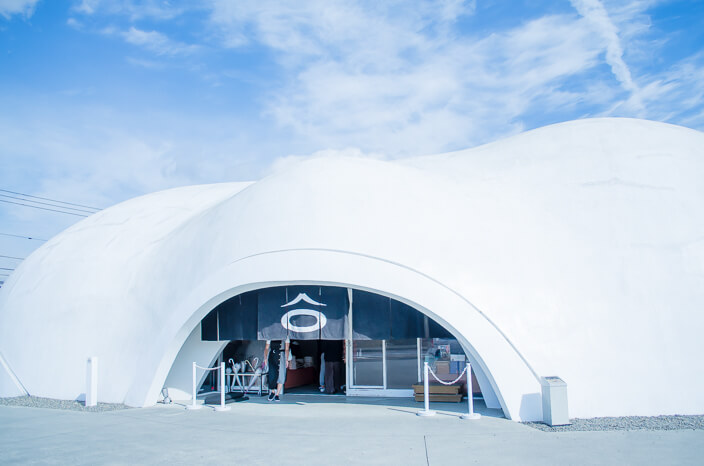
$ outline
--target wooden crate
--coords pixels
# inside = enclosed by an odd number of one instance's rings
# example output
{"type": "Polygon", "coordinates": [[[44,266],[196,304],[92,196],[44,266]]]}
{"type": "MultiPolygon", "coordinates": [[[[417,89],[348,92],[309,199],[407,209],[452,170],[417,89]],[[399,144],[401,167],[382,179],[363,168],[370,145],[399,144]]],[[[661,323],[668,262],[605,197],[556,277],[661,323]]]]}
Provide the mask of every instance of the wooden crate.
{"type": "MultiPolygon", "coordinates": [[[[463,395],[461,394],[432,394],[432,392],[429,396],[429,401],[434,402],[453,402],[458,403],[462,401],[463,395]]],[[[421,392],[421,394],[415,394],[414,397],[415,401],[420,402],[424,402],[424,396],[421,392]]]]}
{"type": "MultiPolygon", "coordinates": [[[[445,394],[456,395],[460,393],[461,385],[451,385],[429,384],[429,392],[431,395],[436,394],[445,394]]],[[[417,384],[412,386],[414,390],[414,396],[419,394],[422,396],[424,393],[424,385],[420,384],[420,385],[417,384]]]]}

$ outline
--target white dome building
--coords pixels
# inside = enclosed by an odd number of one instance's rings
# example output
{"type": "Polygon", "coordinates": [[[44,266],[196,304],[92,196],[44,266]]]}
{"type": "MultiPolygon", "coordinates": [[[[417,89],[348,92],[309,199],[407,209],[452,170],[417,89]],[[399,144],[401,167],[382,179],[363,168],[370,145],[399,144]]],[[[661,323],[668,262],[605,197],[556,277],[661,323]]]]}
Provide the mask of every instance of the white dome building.
{"type": "Polygon", "coordinates": [[[704,347],[704,133],[656,122],[626,119],[590,119],[549,126],[477,148],[454,153],[395,161],[337,157],[307,159],[254,183],[230,183],[173,189],[133,199],[92,215],[47,242],[21,264],[0,291],[0,397],[26,394],[72,400],[85,393],[85,360],[92,355],[100,357],[99,400],[144,407],[155,403],[163,386],[189,387],[191,360],[211,361],[226,342],[200,342],[199,322],[220,303],[241,293],[273,286],[307,284],[345,287],[391,297],[427,315],[453,333],[471,362],[488,407],[500,407],[510,420],[541,420],[541,376],[560,376],[568,385],[570,417],[704,413],[704,376],[699,359],[704,347]]]}

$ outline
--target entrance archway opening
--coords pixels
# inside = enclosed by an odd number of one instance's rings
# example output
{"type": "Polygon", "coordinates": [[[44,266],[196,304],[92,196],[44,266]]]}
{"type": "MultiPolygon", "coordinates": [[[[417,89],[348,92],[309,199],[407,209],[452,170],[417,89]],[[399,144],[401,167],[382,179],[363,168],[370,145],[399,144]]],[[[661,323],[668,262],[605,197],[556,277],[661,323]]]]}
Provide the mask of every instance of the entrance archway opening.
{"type": "MultiPolygon", "coordinates": [[[[225,361],[229,369],[252,374],[243,377],[227,376],[227,390],[267,394],[267,375],[257,378],[256,373],[263,365],[265,340],[291,340],[291,355],[285,388],[286,393],[320,393],[325,386],[321,371],[337,369],[324,362],[325,347],[339,343],[343,358],[339,380],[333,380],[327,391],[350,396],[414,397],[414,385],[422,384],[423,363],[427,362],[440,379],[448,382],[457,379],[471,356],[451,331],[417,308],[380,292],[330,285],[298,285],[293,284],[259,288],[236,295],[218,304],[202,319],[185,342],[174,361],[165,383],[172,398],[190,398],[192,363],[214,367],[225,361]]],[[[484,398],[488,407],[500,408],[492,389],[478,365],[474,364],[470,380],[474,398],[484,398]]],[[[219,387],[218,374],[204,372],[197,383],[202,394],[219,387]]],[[[455,397],[447,396],[447,400],[460,401],[466,393],[467,378],[463,375],[456,383],[455,397]]]]}

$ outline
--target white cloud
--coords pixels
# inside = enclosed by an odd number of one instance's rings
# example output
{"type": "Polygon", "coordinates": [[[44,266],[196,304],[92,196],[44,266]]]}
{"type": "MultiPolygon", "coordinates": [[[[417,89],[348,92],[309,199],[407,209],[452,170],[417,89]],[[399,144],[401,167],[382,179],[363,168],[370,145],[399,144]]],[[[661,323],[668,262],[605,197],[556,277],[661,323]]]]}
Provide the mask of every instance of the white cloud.
{"type": "MultiPolygon", "coordinates": [[[[544,122],[555,118],[604,114],[651,117],[659,112],[644,107],[674,84],[661,88],[652,81],[670,82],[664,77],[635,76],[625,58],[635,60],[644,48],[638,42],[649,29],[648,9],[664,0],[570,0],[581,16],[570,14],[544,16],[507,28],[480,33],[467,28],[468,19],[477,12],[475,1],[447,0],[421,0],[410,7],[403,0],[346,2],[334,0],[313,0],[304,2],[212,0],[197,8],[181,3],[94,0],[83,9],[135,18],[169,19],[191,8],[210,10],[200,40],[212,41],[215,35],[224,48],[266,47],[279,66],[272,85],[258,99],[262,114],[314,147],[358,147],[395,156],[459,149],[488,141],[531,125],[535,116],[544,122]],[[598,66],[606,60],[616,80],[605,79],[598,66]]],[[[199,46],[177,42],[161,32],[134,25],[125,29],[106,31],[164,58],[192,54],[199,46]]],[[[192,64],[205,82],[222,86],[225,73],[202,64],[192,64]]],[[[158,68],[166,64],[130,56],[127,61],[139,67],[158,68]]]]}
{"type": "Polygon", "coordinates": [[[169,20],[179,16],[189,9],[197,8],[192,6],[177,6],[173,2],[161,0],[143,0],[139,1],[129,0],[81,0],[74,3],[72,10],[77,13],[88,15],[105,14],[126,16],[134,21],[146,18],[161,20],[169,20]]]}
{"type": "Polygon", "coordinates": [[[79,30],[83,28],[83,25],[73,17],[69,17],[66,22],[68,26],[73,28],[79,30]]]}
{"type": "Polygon", "coordinates": [[[256,41],[278,51],[283,74],[289,78],[283,88],[271,90],[267,110],[281,125],[292,128],[324,147],[360,146],[366,150],[386,152],[394,156],[467,147],[521,127],[519,118],[536,99],[552,99],[553,105],[569,105],[574,96],[557,88],[561,79],[583,72],[596,64],[603,45],[592,40],[593,35],[584,20],[568,16],[551,16],[528,22],[514,29],[485,36],[462,35],[452,26],[460,16],[473,14],[473,3],[447,2],[439,5],[435,2],[421,2],[413,9],[394,3],[352,4],[335,2],[267,3],[215,1],[211,19],[220,29],[227,44],[241,45],[246,41],[256,41]]]}
{"type": "Polygon", "coordinates": [[[422,31],[427,28],[427,33],[433,33],[432,28],[454,22],[461,15],[472,14],[474,2],[422,0],[414,3],[412,8],[402,1],[352,3],[348,2],[319,0],[304,2],[273,1],[269,2],[212,0],[211,22],[220,28],[224,37],[237,45],[250,41],[256,41],[283,52],[291,52],[299,59],[314,56],[325,56],[336,52],[352,54],[363,63],[383,57],[393,59],[393,53],[420,45],[419,41],[424,42],[422,31]]]}
{"type": "Polygon", "coordinates": [[[701,83],[704,82],[704,52],[700,52],[678,63],[672,67],[645,77],[649,84],[643,87],[643,97],[648,106],[650,118],[662,121],[671,121],[695,128],[704,129],[704,114],[701,110],[704,106],[704,88],[701,83]]]}
{"type": "Polygon", "coordinates": [[[73,7],[74,11],[85,14],[90,15],[94,13],[101,2],[98,0],[81,0],[80,3],[76,3],[73,7]]]}
{"type": "Polygon", "coordinates": [[[121,33],[126,42],[135,45],[140,46],[158,55],[187,55],[196,51],[199,47],[194,45],[185,44],[171,40],[165,35],[156,31],[145,31],[132,27],[130,29],[121,33]]]}
{"type": "Polygon", "coordinates": [[[146,69],[159,70],[166,68],[166,64],[162,62],[140,58],[132,57],[126,57],[126,60],[129,64],[146,69]]]}
{"type": "Polygon", "coordinates": [[[16,14],[24,16],[28,18],[33,15],[38,0],[0,0],[0,15],[4,16],[7,19],[16,14]]]}
{"type": "MultiPolygon", "coordinates": [[[[643,105],[638,86],[633,80],[629,68],[623,59],[623,48],[619,37],[617,28],[611,20],[604,6],[600,0],[570,0],[572,4],[579,13],[581,15],[591,23],[604,41],[606,46],[606,61],[611,67],[613,73],[616,78],[621,84],[623,88],[631,93],[630,101],[636,108],[643,109],[643,105]]],[[[633,6],[642,6],[643,2],[634,2],[633,6]]]]}

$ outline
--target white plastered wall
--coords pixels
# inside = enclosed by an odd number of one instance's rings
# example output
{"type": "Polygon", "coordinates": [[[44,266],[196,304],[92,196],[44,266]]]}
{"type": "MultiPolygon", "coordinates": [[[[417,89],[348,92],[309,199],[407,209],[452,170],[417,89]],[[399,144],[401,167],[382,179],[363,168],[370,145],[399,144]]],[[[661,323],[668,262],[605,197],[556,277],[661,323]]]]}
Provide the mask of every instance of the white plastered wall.
{"type": "MultiPolygon", "coordinates": [[[[393,162],[340,157],[316,158],[292,165],[254,184],[229,184],[180,188],[134,199],[89,217],[46,243],[19,266],[0,290],[0,350],[8,367],[30,394],[72,400],[85,390],[85,358],[99,356],[100,400],[141,405],[154,401],[179,350],[204,314],[229,294],[272,282],[290,283],[302,280],[353,286],[394,296],[424,310],[474,348],[478,367],[484,364],[508,414],[514,419],[537,414],[529,407],[538,390],[533,373],[561,376],[568,384],[570,415],[580,417],[627,415],[699,414],[704,403],[704,372],[696,370],[704,331],[704,183],[704,134],[684,128],[638,120],[598,119],[555,125],[460,153],[393,162]],[[282,256],[262,270],[248,270],[251,258],[271,251],[339,250],[339,255],[315,262],[315,254],[282,256]],[[425,285],[397,271],[388,271],[392,264],[426,278],[425,285]],[[340,259],[344,255],[370,258],[370,263],[340,259]],[[315,271],[300,260],[317,263],[315,271]],[[489,328],[486,336],[475,324],[489,328]]],[[[11,384],[3,383],[0,390],[14,390],[11,384]]]]}

